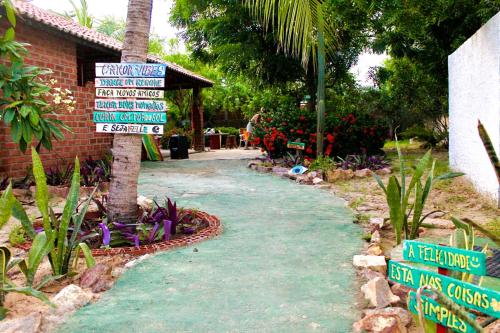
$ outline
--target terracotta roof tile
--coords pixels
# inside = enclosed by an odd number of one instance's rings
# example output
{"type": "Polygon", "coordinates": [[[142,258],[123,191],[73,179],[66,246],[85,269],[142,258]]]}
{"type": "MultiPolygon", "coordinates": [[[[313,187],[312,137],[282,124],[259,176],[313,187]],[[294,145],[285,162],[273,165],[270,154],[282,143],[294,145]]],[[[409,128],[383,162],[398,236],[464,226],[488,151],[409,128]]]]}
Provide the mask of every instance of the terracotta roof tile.
{"type": "MultiPolygon", "coordinates": [[[[72,20],[46,10],[42,9],[27,2],[21,1],[16,1],[15,5],[18,11],[19,15],[26,19],[35,21],[91,43],[96,44],[114,51],[122,51],[122,44],[121,42],[99,32],[82,26],[72,20]]],[[[178,73],[203,82],[212,86],[213,82],[178,65],[164,60],[154,56],[149,55],[147,60],[156,63],[166,63],[168,68],[178,73]]]]}

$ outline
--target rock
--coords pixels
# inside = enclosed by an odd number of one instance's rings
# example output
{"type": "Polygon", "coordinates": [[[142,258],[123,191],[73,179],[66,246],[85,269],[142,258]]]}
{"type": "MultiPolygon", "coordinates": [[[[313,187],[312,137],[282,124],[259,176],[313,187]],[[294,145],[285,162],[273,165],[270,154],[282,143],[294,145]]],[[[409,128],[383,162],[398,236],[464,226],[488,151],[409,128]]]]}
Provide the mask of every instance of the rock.
{"type": "Polygon", "coordinates": [[[355,177],[359,178],[363,178],[370,177],[372,175],[372,171],[370,169],[366,168],[365,169],[357,170],[354,173],[355,177]]]}
{"type": "MultiPolygon", "coordinates": [[[[367,253],[369,255],[379,256],[383,255],[383,252],[380,246],[376,244],[373,244],[368,248],[367,253]]],[[[372,239],[373,241],[373,238],[372,239]]]]}
{"type": "Polygon", "coordinates": [[[393,260],[399,261],[403,261],[404,260],[403,255],[403,244],[401,244],[399,245],[394,247],[390,252],[390,258],[393,260]]]}
{"type": "Polygon", "coordinates": [[[385,168],[383,168],[375,171],[376,174],[379,175],[388,175],[392,173],[392,172],[391,168],[387,167],[385,168]]]}
{"type": "Polygon", "coordinates": [[[362,293],[363,292],[365,298],[369,301],[371,306],[378,308],[382,308],[394,303],[400,302],[400,298],[392,293],[387,281],[383,278],[377,277],[364,284],[361,288],[362,293]]]}
{"type": "Polygon", "coordinates": [[[29,315],[9,320],[4,320],[0,322],[0,332],[5,333],[34,333],[40,331],[41,323],[42,318],[40,313],[33,313],[29,315]]]}
{"type": "Polygon", "coordinates": [[[93,267],[84,271],[80,279],[80,286],[83,288],[89,288],[93,287],[97,283],[108,279],[111,272],[111,267],[101,263],[99,263],[93,267]]]}
{"type": "Polygon", "coordinates": [[[334,182],[340,180],[348,180],[353,178],[354,177],[354,173],[352,170],[348,170],[336,169],[334,170],[328,170],[327,173],[327,178],[328,182],[334,182]]]}
{"type": "Polygon", "coordinates": [[[306,175],[297,175],[297,176],[295,180],[297,183],[302,184],[309,184],[311,183],[308,176],[306,175]]]}
{"type": "Polygon", "coordinates": [[[98,293],[103,292],[112,288],[113,282],[110,278],[104,278],[106,279],[101,279],[96,282],[92,287],[92,292],[94,293],[98,293]]]}
{"type": "Polygon", "coordinates": [[[111,276],[114,278],[117,278],[121,276],[126,270],[124,267],[114,267],[111,272],[111,276]]]}
{"type": "Polygon", "coordinates": [[[277,175],[282,176],[286,175],[288,173],[289,169],[287,168],[276,166],[277,167],[273,167],[272,172],[277,175]]]}
{"type": "Polygon", "coordinates": [[[381,238],[380,233],[377,229],[376,231],[372,233],[371,239],[371,243],[376,244],[380,244],[381,242],[381,238]]]}
{"type": "Polygon", "coordinates": [[[153,200],[150,199],[144,196],[139,196],[137,199],[137,203],[139,207],[143,209],[145,211],[150,211],[153,207],[153,200]]]}
{"type": "Polygon", "coordinates": [[[381,273],[384,274],[386,273],[387,267],[386,261],[384,256],[366,255],[355,255],[353,258],[353,264],[355,267],[362,268],[367,268],[381,273]]]}
{"type": "Polygon", "coordinates": [[[385,278],[385,275],[379,272],[374,271],[369,269],[364,269],[360,271],[358,273],[362,278],[364,281],[368,281],[378,277],[383,278],[385,278]]]}
{"type": "Polygon", "coordinates": [[[323,181],[324,180],[318,177],[314,177],[312,181],[314,185],[317,185],[322,183],[323,181]]]}
{"type": "Polygon", "coordinates": [[[148,258],[151,257],[151,254],[146,254],[142,256],[125,264],[125,268],[127,268],[128,269],[133,267],[142,261],[143,261],[148,258]]]}
{"type": "Polygon", "coordinates": [[[315,188],[324,189],[330,189],[331,187],[330,185],[326,184],[318,184],[320,185],[315,185],[315,188]]]}
{"type": "Polygon", "coordinates": [[[311,180],[317,177],[317,173],[318,175],[317,171],[312,171],[308,173],[308,175],[311,180]]]}
{"type": "Polygon", "coordinates": [[[412,290],[409,287],[402,285],[398,283],[395,283],[391,288],[392,293],[397,296],[400,297],[400,303],[402,304],[406,304],[407,302],[408,293],[412,290]]]}
{"type": "Polygon", "coordinates": [[[406,333],[408,332],[406,328],[401,321],[397,315],[392,315],[376,314],[374,315],[367,316],[353,325],[353,332],[358,333],[364,332],[377,333],[406,333]]]}
{"type": "Polygon", "coordinates": [[[377,315],[389,315],[394,316],[392,315],[398,316],[404,326],[408,326],[411,322],[412,320],[412,316],[410,312],[400,307],[387,307],[389,308],[377,309],[373,309],[365,310],[364,312],[366,316],[377,315]]]}
{"type": "Polygon", "coordinates": [[[76,285],[72,284],[62,289],[57,295],[55,295],[52,301],[57,307],[56,312],[60,314],[61,313],[71,312],[76,310],[81,307],[87,304],[91,301],[93,297],[92,293],[84,290],[76,285]]]}
{"type": "Polygon", "coordinates": [[[256,166],[257,164],[258,163],[254,161],[250,161],[247,165],[248,168],[252,168],[256,166]]]}
{"type": "Polygon", "coordinates": [[[273,168],[271,167],[260,165],[259,164],[256,168],[256,169],[258,172],[267,173],[272,172],[273,168]]]}
{"type": "Polygon", "coordinates": [[[382,229],[384,225],[384,220],[383,218],[371,217],[369,220],[369,225],[377,230],[382,229]]]}

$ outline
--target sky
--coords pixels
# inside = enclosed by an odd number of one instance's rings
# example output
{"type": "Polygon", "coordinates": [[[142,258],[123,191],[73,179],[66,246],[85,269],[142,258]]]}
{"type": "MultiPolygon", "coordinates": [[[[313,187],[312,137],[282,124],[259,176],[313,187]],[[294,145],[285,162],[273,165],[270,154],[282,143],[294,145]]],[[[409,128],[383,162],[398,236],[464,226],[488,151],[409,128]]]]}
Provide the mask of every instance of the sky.
{"type": "MultiPolygon", "coordinates": [[[[174,0],[153,0],[152,27],[152,32],[167,40],[171,38],[176,38],[179,30],[169,24],[168,20],[170,10],[173,5],[174,0]]],[[[89,11],[93,17],[98,19],[107,16],[111,16],[126,19],[128,0],[87,0],[89,11]]],[[[364,53],[359,58],[358,64],[350,70],[356,75],[359,83],[363,85],[368,85],[367,75],[370,67],[375,66],[379,66],[386,59],[386,55],[376,55],[368,53],[364,53]]],[[[71,11],[72,9],[69,0],[32,0],[33,4],[39,7],[59,12],[71,11]]],[[[180,46],[180,51],[185,50],[181,41],[180,46]]],[[[75,0],[75,4],[80,2],[75,0]]]]}

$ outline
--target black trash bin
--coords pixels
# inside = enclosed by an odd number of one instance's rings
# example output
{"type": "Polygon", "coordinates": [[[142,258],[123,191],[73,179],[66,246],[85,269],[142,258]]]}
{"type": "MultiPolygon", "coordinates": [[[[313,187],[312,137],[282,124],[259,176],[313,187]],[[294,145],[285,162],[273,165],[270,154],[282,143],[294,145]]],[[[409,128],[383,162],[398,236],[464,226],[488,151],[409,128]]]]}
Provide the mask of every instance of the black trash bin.
{"type": "Polygon", "coordinates": [[[186,136],[182,136],[174,135],[175,136],[171,136],[169,141],[170,157],[172,159],[187,159],[189,158],[188,153],[188,143],[187,138],[186,136]]]}

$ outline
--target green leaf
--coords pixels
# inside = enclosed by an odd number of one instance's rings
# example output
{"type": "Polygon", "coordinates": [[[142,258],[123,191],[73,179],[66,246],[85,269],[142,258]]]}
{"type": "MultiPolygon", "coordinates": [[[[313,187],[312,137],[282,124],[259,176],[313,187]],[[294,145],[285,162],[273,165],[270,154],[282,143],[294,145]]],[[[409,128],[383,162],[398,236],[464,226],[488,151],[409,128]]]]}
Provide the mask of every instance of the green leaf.
{"type": "Polygon", "coordinates": [[[55,303],[54,305],[43,292],[39,291],[36,290],[30,287],[7,286],[7,287],[0,288],[0,290],[4,291],[5,292],[14,292],[19,293],[37,298],[41,300],[47,304],[52,307],[55,307],[55,303]]]}
{"type": "Polygon", "coordinates": [[[15,32],[14,28],[11,27],[7,29],[4,35],[4,41],[9,42],[14,40],[15,36],[15,32]]]}
{"type": "Polygon", "coordinates": [[[12,122],[11,121],[11,126],[10,130],[11,132],[12,141],[18,144],[22,137],[22,127],[20,123],[14,118],[12,122]]]}
{"type": "Polygon", "coordinates": [[[32,125],[37,126],[38,126],[40,118],[38,112],[33,111],[29,113],[29,119],[32,125]]]}
{"type": "MultiPolygon", "coordinates": [[[[75,161],[74,171],[70,188],[63,211],[63,213],[59,225],[57,240],[57,250],[58,254],[57,259],[58,264],[62,266],[62,264],[67,261],[64,260],[65,248],[67,240],[67,234],[71,217],[77,206],[78,202],[80,187],[80,167],[78,157],[74,159],[75,161]]],[[[54,272],[57,274],[62,274],[67,272],[54,272]]]]}
{"type": "Polygon", "coordinates": [[[12,212],[12,207],[14,203],[14,197],[12,191],[12,184],[10,183],[6,189],[2,194],[0,197],[0,229],[6,224],[10,217],[12,212]]]}
{"type": "Polygon", "coordinates": [[[450,172],[438,176],[434,178],[436,181],[439,180],[445,180],[454,178],[459,177],[465,175],[465,173],[459,172],[450,172]]]}
{"type": "Polygon", "coordinates": [[[389,206],[390,212],[390,216],[391,222],[395,230],[397,243],[399,245],[401,241],[401,234],[403,227],[404,218],[401,205],[401,190],[395,176],[390,176],[387,188],[387,201],[389,206]]]}
{"type": "Polygon", "coordinates": [[[0,287],[5,284],[5,283],[7,279],[7,270],[8,264],[12,256],[11,251],[6,247],[1,245],[0,250],[0,287]]]}
{"type": "Polygon", "coordinates": [[[3,4],[5,5],[4,6],[6,13],[7,18],[12,27],[16,27],[16,18],[14,9],[12,6],[3,4]]]}
{"type": "Polygon", "coordinates": [[[385,186],[381,178],[376,173],[372,172],[372,176],[373,176],[380,187],[381,187],[385,194],[387,194],[387,191],[385,186]]]}
{"type": "Polygon", "coordinates": [[[76,241],[77,236],[79,232],[85,216],[88,210],[90,204],[96,191],[97,191],[97,186],[96,186],[85,202],[83,204],[81,208],[79,213],[74,215],[73,218],[73,231],[69,241],[68,244],[71,249],[73,248],[76,241]]]}
{"type": "Polygon", "coordinates": [[[32,130],[30,125],[28,121],[24,120],[21,122],[22,126],[23,138],[26,143],[31,143],[32,139],[32,130]]]}
{"type": "Polygon", "coordinates": [[[32,107],[26,104],[23,104],[20,109],[20,111],[19,111],[22,117],[25,118],[32,112],[32,107]]]}
{"type": "Polygon", "coordinates": [[[4,121],[6,125],[9,125],[11,123],[15,116],[15,110],[11,109],[7,109],[4,115],[4,121]]]}
{"type": "Polygon", "coordinates": [[[428,150],[424,156],[422,157],[417,165],[409,185],[408,190],[407,197],[404,199],[407,201],[410,194],[417,182],[419,182],[424,173],[428,166],[431,159],[431,155],[432,151],[428,150]]]}
{"type": "Polygon", "coordinates": [[[31,239],[32,239],[36,236],[36,232],[33,227],[32,223],[29,218],[21,203],[16,199],[14,197],[14,200],[12,208],[12,213],[13,217],[20,221],[21,224],[24,230],[31,239]]]}
{"type": "Polygon", "coordinates": [[[90,268],[94,267],[96,263],[94,257],[93,257],[90,249],[87,244],[83,243],[80,243],[79,246],[81,249],[84,255],[87,267],[90,268]]]}
{"type": "Polygon", "coordinates": [[[31,247],[28,254],[28,284],[31,286],[34,280],[36,272],[40,264],[45,256],[51,251],[53,247],[53,243],[49,240],[44,232],[43,232],[36,235],[34,239],[31,247]]]}
{"type": "Polygon", "coordinates": [[[37,206],[41,214],[42,214],[44,230],[47,233],[52,230],[50,225],[48,205],[49,198],[46,177],[41,160],[38,154],[35,149],[32,149],[32,153],[33,173],[35,180],[36,185],[35,200],[37,206]]]}

